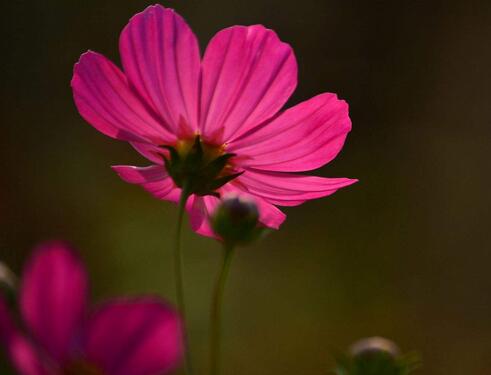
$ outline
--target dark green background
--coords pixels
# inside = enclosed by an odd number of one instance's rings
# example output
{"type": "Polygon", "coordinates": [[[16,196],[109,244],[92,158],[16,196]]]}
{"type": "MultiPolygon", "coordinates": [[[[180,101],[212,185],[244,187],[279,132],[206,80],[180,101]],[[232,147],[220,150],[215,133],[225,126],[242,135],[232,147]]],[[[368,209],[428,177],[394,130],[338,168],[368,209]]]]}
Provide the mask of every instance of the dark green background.
{"type": "MultiPolygon", "coordinates": [[[[360,182],[328,198],[285,210],[289,216],[282,229],[253,247],[241,249],[235,259],[226,298],[225,374],[242,375],[326,374],[332,363],[331,352],[344,349],[357,338],[375,334],[390,337],[407,350],[418,349],[426,362],[421,374],[443,375],[484,374],[491,370],[491,315],[489,157],[491,130],[490,40],[491,8],[488,1],[411,1],[257,0],[239,1],[167,1],[191,24],[203,47],[215,32],[228,25],[262,23],[274,29],[294,47],[299,65],[299,84],[291,105],[323,91],[336,92],[350,103],[353,130],[341,155],[318,173],[325,176],[358,177],[360,182]]],[[[138,188],[121,182],[108,167],[113,164],[146,164],[128,145],[104,137],[84,122],[73,105],[69,83],[73,64],[81,53],[90,48],[118,61],[117,40],[129,17],[150,4],[144,1],[72,0],[3,1],[1,7],[1,77],[0,196],[0,255],[17,273],[32,248],[40,239],[66,238],[79,248],[90,272],[94,300],[122,294],[155,293],[173,297],[171,249],[176,207],[153,199],[138,188]]],[[[219,245],[212,240],[196,236],[188,228],[184,239],[192,342],[198,370],[206,367],[209,293],[219,264],[219,245]]]]}

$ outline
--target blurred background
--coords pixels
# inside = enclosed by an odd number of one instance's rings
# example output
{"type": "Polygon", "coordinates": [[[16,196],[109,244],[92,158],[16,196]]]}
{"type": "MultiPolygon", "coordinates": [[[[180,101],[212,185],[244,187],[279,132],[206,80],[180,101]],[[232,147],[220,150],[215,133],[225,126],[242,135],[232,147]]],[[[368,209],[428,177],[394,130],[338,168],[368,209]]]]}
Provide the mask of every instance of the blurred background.
{"type": "MultiPolygon", "coordinates": [[[[290,106],[323,91],[335,92],[350,103],[353,130],[340,156],[317,173],[325,176],[358,178],[361,182],[330,197],[285,210],[289,218],[282,227],[259,244],[238,251],[226,293],[225,374],[246,375],[326,374],[333,364],[332,355],[362,336],[381,335],[394,339],[404,350],[419,350],[425,362],[420,374],[451,375],[491,373],[490,175],[491,95],[490,65],[491,7],[488,1],[449,1],[219,0],[197,1],[165,1],[183,16],[199,36],[202,50],[215,32],[230,25],[261,23],[277,31],[295,50],[299,66],[299,84],[290,106]]],[[[159,293],[173,299],[171,248],[177,209],[171,203],[156,201],[138,187],[122,183],[109,167],[113,164],[146,165],[146,161],[126,144],[108,139],[84,122],[75,109],[69,84],[73,65],[81,53],[91,48],[119,62],[117,46],[119,33],[132,15],[144,9],[150,3],[136,0],[18,1],[1,2],[1,110],[0,257],[18,273],[34,245],[41,240],[63,237],[79,248],[91,276],[93,301],[124,294],[159,293]]],[[[206,368],[209,298],[220,258],[220,247],[212,240],[196,236],[188,227],[184,238],[187,288],[192,344],[199,374],[206,368]]],[[[10,373],[3,357],[0,373],[10,373]]]]}

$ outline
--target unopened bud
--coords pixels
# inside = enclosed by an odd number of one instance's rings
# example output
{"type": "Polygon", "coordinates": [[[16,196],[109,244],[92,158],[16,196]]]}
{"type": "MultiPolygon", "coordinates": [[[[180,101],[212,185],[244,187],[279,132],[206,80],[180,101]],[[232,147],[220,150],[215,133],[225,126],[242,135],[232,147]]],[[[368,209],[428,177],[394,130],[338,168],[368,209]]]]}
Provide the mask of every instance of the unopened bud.
{"type": "Polygon", "coordinates": [[[258,209],[256,204],[252,199],[245,196],[231,194],[224,197],[214,213],[211,221],[214,232],[226,242],[232,245],[241,244],[247,244],[253,240],[258,236],[259,230],[257,226],[259,217],[258,209]]]}
{"type": "Polygon", "coordinates": [[[4,263],[0,262],[0,293],[5,297],[10,304],[15,300],[17,284],[17,279],[15,275],[4,263]]]}
{"type": "Polygon", "coordinates": [[[348,355],[339,357],[336,372],[339,375],[408,375],[414,370],[419,367],[419,357],[414,354],[409,354],[401,355],[400,351],[395,343],[387,339],[380,337],[370,337],[355,342],[351,347],[348,355]]]}
{"type": "Polygon", "coordinates": [[[368,337],[360,340],[356,342],[351,346],[350,351],[351,355],[355,357],[359,356],[370,355],[380,353],[386,353],[395,359],[400,353],[400,351],[397,345],[393,342],[385,338],[381,337],[368,337]]]}

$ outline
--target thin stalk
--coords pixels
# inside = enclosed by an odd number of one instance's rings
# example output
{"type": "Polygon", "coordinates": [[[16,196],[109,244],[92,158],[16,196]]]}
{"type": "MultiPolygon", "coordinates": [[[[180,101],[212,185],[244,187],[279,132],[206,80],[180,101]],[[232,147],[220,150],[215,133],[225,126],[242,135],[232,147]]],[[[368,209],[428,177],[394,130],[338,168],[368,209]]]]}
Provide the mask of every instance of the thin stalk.
{"type": "Polygon", "coordinates": [[[192,374],[192,366],[191,355],[189,345],[187,323],[186,307],[184,293],[184,286],[182,266],[183,260],[182,262],[181,239],[182,227],[185,208],[189,195],[187,189],[183,188],[180,197],[178,208],[178,217],[175,238],[174,260],[175,282],[177,305],[182,317],[183,323],[184,346],[185,350],[184,358],[185,374],[190,375],[192,374]]]}
{"type": "Polygon", "coordinates": [[[223,297],[225,286],[228,276],[231,262],[234,251],[232,246],[225,246],[224,249],[223,259],[219,276],[216,282],[212,300],[211,313],[210,351],[210,375],[219,375],[221,367],[221,354],[222,334],[221,330],[223,297]]]}

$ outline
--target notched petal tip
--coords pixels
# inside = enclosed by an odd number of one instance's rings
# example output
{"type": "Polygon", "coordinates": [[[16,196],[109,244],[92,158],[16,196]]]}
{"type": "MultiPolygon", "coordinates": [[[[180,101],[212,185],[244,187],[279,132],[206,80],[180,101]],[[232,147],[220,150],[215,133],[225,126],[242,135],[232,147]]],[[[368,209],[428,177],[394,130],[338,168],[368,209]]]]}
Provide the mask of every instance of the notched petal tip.
{"type": "Polygon", "coordinates": [[[276,40],[275,41],[291,49],[291,51],[294,55],[293,49],[289,43],[282,40],[276,31],[262,24],[253,24],[251,25],[235,25],[227,27],[219,31],[217,34],[223,31],[245,30],[249,35],[254,31],[258,31],[267,33],[276,40]]]}
{"type": "Polygon", "coordinates": [[[202,84],[200,130],[208,136],[222,133],[222,142],[227,142],[235,139],[275,115],[289,98],[297,84],[297,65],[292,48],[286,43],[282,42],[274,31],[261,25],[244,26],[238,25],[221,30],[211,39],[206,49],[202,62],[202,84]]]}
{"type": "Polygon", "coordinates": [[[165,139],[172,138],[172,134],[165,130],[157,116],[149,110],[139,97],[133,92],[124,73],[112,62],[101,54],[91,51],[82,54],[75,66],[71,83],[75,104],[81,116],[96,129],[109,137],[125,141],[154,143],[165,139]]]}
{"type": "Polygon", "coordinates": [[[104,57],[102,54],[95,51],[89,49],[86,52],[82,53],[77,61],[74,65],[73,72],[74,74],[78,72],[78,71],[86,60],[93,57],[104,57]]]}
{"type": "MultiPolygon", "coordinates": [[[[176,14],[178,13],[172,8],[162,6],[164,5],[158,4],[154,4],[148,6],[143,10],[133,15],[123,29],[123,31],[129,27],[132,23],[137,22],[140,18],[149,16],[150,15],[156,13],[165,14],[166,12],[176,14]]],[[[121,35],[123,34],[122,32],[121,35]]]]}
{"type": "Polygon", "coordinates": [[[74,89],[79,79],[78,74],[81,68],[81,66],[88,57],[95,52],[94,52],[90,50],[85,51],[87,52],[82,53],[79,57],[79,58],[75,63],[73,67],[72,76],[72,78],[70,82],[70,86],[73,90],[74,89]]]}
{"type": "Polygon", "coordinates": [[[187,23],[179,14],[172,9],[157,5],[152,5],[131,17],[121,33],[119,39],[119,45],[122,67],[130,87],[144,103],[149,111],[159,118],[161,126],[174,135],[179,135],[182,124],[186,124],[193,131],[197,130],[198,90],[200,63],[199,45],[196,37],[187,23]]]}

